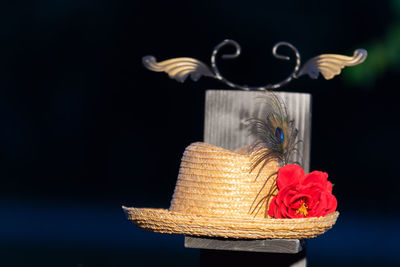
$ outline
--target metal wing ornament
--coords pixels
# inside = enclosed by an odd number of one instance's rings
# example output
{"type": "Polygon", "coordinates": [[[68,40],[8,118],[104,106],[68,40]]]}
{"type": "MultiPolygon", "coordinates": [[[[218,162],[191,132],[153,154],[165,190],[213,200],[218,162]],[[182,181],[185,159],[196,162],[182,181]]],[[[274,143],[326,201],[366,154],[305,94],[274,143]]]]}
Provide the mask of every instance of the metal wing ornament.
{"type": "Polygon", "coordinates": [[[324,78],[328,80],[333,78],[335,76],[340,74],[342,69],[346,66],[354,66],[364,62],[367,56],[367,51],[364,49],[358,49],[354,51],[353,57],[344,56],[335,54],[325,54],[317,56],[307,61],[299,72],[297,77],[307,74],[313,79],[317,79],[320,72],[324,78]]]}
{"type": "Polygon", "coordinates": [[[189,75],[193,81],[198,81],[202,75],[203,76],[214,77],[214,75],[210,69],[202,62],[198,60],[192,58],[184,57],[171,59],[160,62],[156,62],[156,58],[152,56],[146,56],[142,58],[143,65],[148,69],[157,72],[166,72],[169,76],[171,78],[183,83],[189,75]]]}
{"type": "Polygon", "coordinates": [[[235,54],[226,54],[222,55],[222,59],[233,59],[238,57],[241,53],[241,47],[236,41],[227,39],[222,42],[215,47],[212,53],[211,60],[211,69],[204,63],[196,59],[187,57],[175,58],[159,62],[152,56],[146,56],[142,59],[144,66],[150,70],[158,72],[165,72],[172,78],[180,82],[184,82],[189,75],[193,81],[197,81],[203,76],[214,78],[224,83],[233,88],[245,90],[258,90],[263,91],[276,89],[303,75],[308,74],[312,79],[317,79],[320,72],[325,79],[330,79],[339,74],[345,66],[354,66],[363,62],[367,56],[367,51],[364,49],[357,49],[352,57],[335,54],[323,54],[315,57],[306,62],[301,69],[301,58],[297,48],[287,42],[280,42],[275,45],[272,50],[273,56],[279,59],[286,60],[290,60],[289,56],[278,54],[277,50],[284,45],[289,48],[294,52],[296,62],[293,71],[286,79],[274,84],[267,84],[263,86],[253,86],[241,85],[231,82],[222,75],[217,67],[216,58],[222,47],[230,45],[236,49],[235,54]]]}

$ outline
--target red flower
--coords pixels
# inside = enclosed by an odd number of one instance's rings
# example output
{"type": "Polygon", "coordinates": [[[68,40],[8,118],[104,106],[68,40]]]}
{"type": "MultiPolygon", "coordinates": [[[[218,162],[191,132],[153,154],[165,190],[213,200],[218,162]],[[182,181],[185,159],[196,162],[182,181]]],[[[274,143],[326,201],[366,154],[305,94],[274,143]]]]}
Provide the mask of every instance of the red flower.
{"type": "Polygon", "coordinates": [[[277,195],[272,200],[269,207],[268,213],[271,217],[278,218],[293,218],[316,217],[324,216],[335,211],[337,206],[337,200],[332,194],[332,184],[327,180],[328,174],[324,172],[314,171],[306,175],[299,165],[290,164],[280,168],[278,172],[277,183],[279,191],[277,195]]]}

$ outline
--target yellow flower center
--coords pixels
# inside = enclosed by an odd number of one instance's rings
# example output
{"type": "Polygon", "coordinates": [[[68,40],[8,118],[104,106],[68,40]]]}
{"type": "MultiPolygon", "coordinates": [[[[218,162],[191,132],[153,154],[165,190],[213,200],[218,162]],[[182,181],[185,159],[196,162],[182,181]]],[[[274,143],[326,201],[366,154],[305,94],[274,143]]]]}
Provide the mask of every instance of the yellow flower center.
{"type": "Polygon", "coordinates": [[[307,208],[308,208],[305,204],[304,202],[303,202],[301,207],[296,210],[296,214],[300,214],[299,213],[303,215],[303,216],[307,216],[308,213],[307,208]]]}

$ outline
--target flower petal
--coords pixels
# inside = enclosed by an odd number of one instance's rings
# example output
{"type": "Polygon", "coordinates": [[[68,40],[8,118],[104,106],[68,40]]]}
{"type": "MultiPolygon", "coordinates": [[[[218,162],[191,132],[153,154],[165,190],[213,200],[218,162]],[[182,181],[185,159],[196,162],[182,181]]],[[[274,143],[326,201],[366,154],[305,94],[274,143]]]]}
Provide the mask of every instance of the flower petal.
{"type": "Polygon", "coordinates": [[[332,193],[332,187],[333,187],[331,182],[329,181],[327,181],[327,185],[326,190],[331,193],[332,193]]]}
{"type": "Polygon", "coordinates": [[[288,164],[278,170],[277,185],[280,190],[289,185],[296,182],[298,183],[301,178],[305,175],[303,170],[300,166],[293,164],[288,164]]]}
{"type": "Polygon", "coordinates": [[[328,202],[328,204],[326,210],[326,214],[327,214],[331,213],[335,211],[337,207],[337,200],[335,196],[331,194],[327,194],[328,202]]]}
{"type": "Polygon", "coordinates": [[[304,178],[301,182],[302,185],[315,184],[319,185],[320,186],[324,189],[326,190],[327,188],[327,182],[328,174],[325,172],[318,171],[314,171],[304,176],[304,178]]]}
{"type": "Polygon", "coordinates": [[[268,215],[272,217],[279,218],[274,216],[276,216],[277,204],[276,205],[277,197],[278,196],[273,196],[275,197],[271,200],[268,211],[268,215]]]}

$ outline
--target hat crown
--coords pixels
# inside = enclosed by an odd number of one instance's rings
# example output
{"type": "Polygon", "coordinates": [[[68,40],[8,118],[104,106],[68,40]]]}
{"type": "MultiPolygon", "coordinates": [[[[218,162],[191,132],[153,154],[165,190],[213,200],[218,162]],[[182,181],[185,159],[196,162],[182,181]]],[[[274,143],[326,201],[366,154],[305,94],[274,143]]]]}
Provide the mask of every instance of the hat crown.
{"type": "Polygon", "coordinates": [[[278,170],[279,166],[278,162],[272,162],[262,169],[257,178],[259,167],[251,171],[250,164],[251,159],[249,154],[236,153],[213,145],[197,142],[187,147],[183,155],[177,182],[169,211],[193,215],[197,215],[213,217],[246,218],[261,218],[266,217],[266,212],[267,202],[263,201],[261,205],[257,205],[269,192],[275,179],[269,179],[266,185],[264,185],[267,178],[278,170]],[[255,209],[258,212],[251,212],[255,209]]]}

